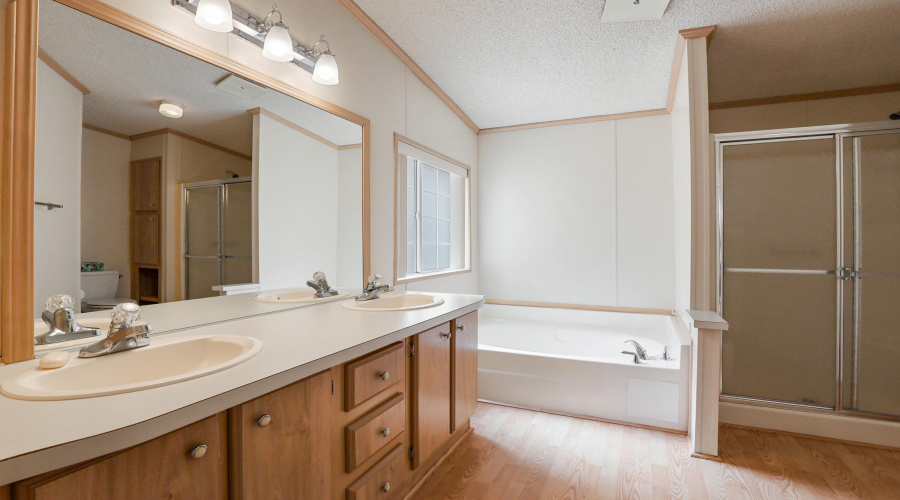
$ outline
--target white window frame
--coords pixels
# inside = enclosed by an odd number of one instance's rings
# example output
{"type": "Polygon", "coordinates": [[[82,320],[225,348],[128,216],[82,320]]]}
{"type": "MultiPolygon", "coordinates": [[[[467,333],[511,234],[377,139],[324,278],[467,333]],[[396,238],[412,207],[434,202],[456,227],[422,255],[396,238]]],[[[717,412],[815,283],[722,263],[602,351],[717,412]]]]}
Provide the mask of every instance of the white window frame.
{"type": "MultiPolygon", "coordinates": [[[[395,235],[394,258],[394,284],[401,284],[471,272],[471,186],[470,167],[402,136],[395,134],[395,235]],[[407,163],[409,157],[426,164],[451,173],[451,179],[455,176],[462,179],[461,187],[458,180],[453,183],[455,187],[451,192],[451,208],[457,219],[461,217],[451,230],[450,251],[452,256],[450,269],[420,271],[418,265],[422,245],[421,235],[417,233],[416,249],[417,271],[413,273],[408,273],[407,262],[407,163]]],[[[420,192],[420,178],[416,176],[415,192],[420,192]]],[[[421,200],[417,200],[417,212],[419,211],[421,200]]],[[[421,223],[418,217],[417,225],[421,223]]]]}

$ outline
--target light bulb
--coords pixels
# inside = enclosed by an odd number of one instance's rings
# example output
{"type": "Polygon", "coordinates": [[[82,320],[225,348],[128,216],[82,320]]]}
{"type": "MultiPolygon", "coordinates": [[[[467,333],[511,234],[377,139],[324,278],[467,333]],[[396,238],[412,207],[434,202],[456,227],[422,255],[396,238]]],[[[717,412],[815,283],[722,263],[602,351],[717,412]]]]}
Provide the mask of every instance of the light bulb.
{"type": "Polygon", "coordinates": [[[263,56],[274,61],[285,62],[289,62],[294,59],[293,48],[293,44],[287,27],[279,24],[271,27],[266,35],[264,45],[262,52],[263,56]]]}
{"type": "Polygon", "coordinates": [[[317,83],[327,85],[335,85],[339,83],[339,73],[337,64],[333,55],[329,53],[322,53],[319,57],[315,65],[313,73],[312,80],[317,83]]]}
{"type": "Polygon", "coordinates": [[[179,118],[183,116],[183,106],[177,103],[170,101],[164,101],[166,100],[160,102],[159,109],[160,114],[167,117],[172,118],[179,118]]]}
{"type": "Polygon", "coordinates": [[[195,23],[206,29],[216,32],[231,32],[233,29],[232,10],[229,0],[200,0],[198,4],[194,19],[195,23]]]}

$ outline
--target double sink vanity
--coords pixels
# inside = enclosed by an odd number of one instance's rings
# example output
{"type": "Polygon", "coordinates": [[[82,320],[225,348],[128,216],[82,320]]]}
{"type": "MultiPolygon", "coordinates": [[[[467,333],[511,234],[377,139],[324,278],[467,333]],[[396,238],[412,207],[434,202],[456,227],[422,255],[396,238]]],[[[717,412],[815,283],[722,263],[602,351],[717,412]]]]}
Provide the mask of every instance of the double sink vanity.
{"type": "MultiPolygon", "coordinates": [[[[402,498],[427,476],[449,449],[470,430],[469,418],[475,411],[477,383],[477,310],[483,303],[483,296],[389,292],[373,300],[357,301],[345,294],[307,305],[299,295],[257,295],[258,300],[294,300],[297,307],[150,336],[150,346],[93,358],[73,358],[57,369],[37,367],[39,360],[0,367],[3,395],[0,422],[6,436],[0,445],[0,485],[10,484],[15,499],[86,498],[242,498],[353,499],[402,498]]],[[[247,295],[205,299],[205,307],[253,300],[247,295]]],[[[152,306],[161,318],[168,304],[152,306]]]]}

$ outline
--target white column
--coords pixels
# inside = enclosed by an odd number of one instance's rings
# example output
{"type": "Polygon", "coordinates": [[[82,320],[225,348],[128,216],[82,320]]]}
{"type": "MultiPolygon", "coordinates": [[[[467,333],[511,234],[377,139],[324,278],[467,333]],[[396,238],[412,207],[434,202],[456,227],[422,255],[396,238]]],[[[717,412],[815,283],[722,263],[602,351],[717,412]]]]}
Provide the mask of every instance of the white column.
{"type": "Polygon", "coordinates": [[[728,325],[723,318],[714,312],[690,310],[686,311],[693,321],[692,336],[692,380],[691,415],[689,431],[692,443],[693,455],[701,458],[718,459],[719,399],[721,388],[721,369],[722,331],[727,330],[728,325]]]}

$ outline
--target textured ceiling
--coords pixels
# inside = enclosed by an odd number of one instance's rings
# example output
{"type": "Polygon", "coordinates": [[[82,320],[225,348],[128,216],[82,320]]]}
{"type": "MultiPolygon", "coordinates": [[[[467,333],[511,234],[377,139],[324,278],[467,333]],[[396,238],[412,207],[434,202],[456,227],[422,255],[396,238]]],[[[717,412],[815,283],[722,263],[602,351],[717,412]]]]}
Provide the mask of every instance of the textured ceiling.
{"type": "Polygon", "coordinates": [[[361,142],[361,127],[308,104],[272,90],[255,99],[249,100],[215,88],[215,84],[229,75],[227,71],[121,29],[49,0],[41,0],[40,5],[39,46],[92,92],[84,98],[84,123],[127,135],[132,135],[164,128],[170,128],[248,155],[252,154],[252,118],[246,110],[263,107],[338,145],[357,144],[361,142]],[[178,119],[165,118],[158,113],[159,100],[172,100],[185,105],[184,117],[178,119]]]}
{"type": "Polygon", "coordinates": [[[397,0],[356,0],[357,4],[406,51],[479,127],[484,128],[660,108],[665,105],[678,30],[717,24],[709,54],[710,99],[715,102],[900,83],[900,0],[671,0],[662,20],[618,23],[599,23],[605,0],[455,0],[445,1],[397,0]]]}

